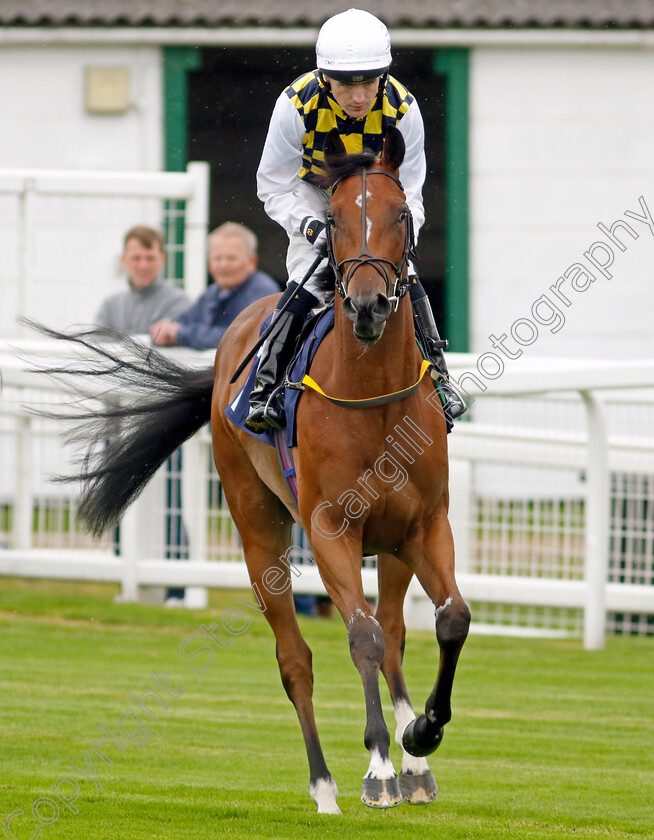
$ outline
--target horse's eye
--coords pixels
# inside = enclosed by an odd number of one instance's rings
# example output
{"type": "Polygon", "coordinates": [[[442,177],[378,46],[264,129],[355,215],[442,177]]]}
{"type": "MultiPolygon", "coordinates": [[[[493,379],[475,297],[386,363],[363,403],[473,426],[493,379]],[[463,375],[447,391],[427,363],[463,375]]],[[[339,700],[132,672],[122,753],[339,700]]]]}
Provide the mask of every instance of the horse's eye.
{"type": "Polygon", "coordinates": [[[400,222],[404,222],[407,220],[408,216],[408,211],[404,210],[400,212],[399,219],[400,222]]]}
{"type": "Polygon", "coordinates": [[[326,218],[326,224],[331,228],[333,228],[335,223],[333,215],[327,213],[326,218]]]}

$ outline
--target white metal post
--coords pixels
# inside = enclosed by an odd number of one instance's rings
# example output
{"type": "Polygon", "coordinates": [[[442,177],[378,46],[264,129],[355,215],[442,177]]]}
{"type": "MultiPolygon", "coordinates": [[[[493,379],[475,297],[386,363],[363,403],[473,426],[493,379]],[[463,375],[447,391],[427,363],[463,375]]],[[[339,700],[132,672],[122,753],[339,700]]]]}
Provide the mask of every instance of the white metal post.
{"type": "Polygon", "coordinates": [[[209,214],[209,188],[210,168],[207,162],[190,162],[187,167],[187,172],[193,183],[192,194],[186,201],[184,255],[184,288],[188,295],[195,301],[205,290],[207,273],[206,260],[206,240],[208,232],[209,214]]]}
{"type": "Polygon", "coordinates": [[[126,511],[120,523],[120,549],[123,569],[120,601],[132,602],[137,601],[150,603],[163,601],[163,590],[152,597],[139,586],[139,561],[152,559],[159,560],[164,558],[166,519],[165,491],[166,469],[165,464],[150,480],[138,497],[126,511]]]}
{"type": "Polygon", "coordinates": [[[126,512],[120,523],[120,557],[122,565],[121,592],[118,600],[122,602],[138,602],[138,576],[139,544],[138,519],[138,506],[134,503],[126,512]]]}
{"type": "Polygon", "coordinates": [[[607,429],[604,406],[593,391],[582,391],[581,395],[585,404],[588,436],[587,457],[587,474],[585,564],[586,598],[584,613],[584,648],[590,650],[603,648],[605,644],[606,598],[606,589],[608,577],[608,561],[609,477],[607,429]]]}
{"type": "Polygon", "coordinates": [[[32,490],[33,469],[32,446],[32,421],[30,417],[23,415],[16,418],[17,428],[16,467],[16,493],[14,511],[14,530],[15,546],[20,550],[29,550],[32,546],[33,495],[32,490]]]}
{"type": "Polygon", "coordinates": [[[17,315],[19,335],[21,336],[26,332],[21,320],[29,313],[29,305],[33,281],[33,248],[34,204],[35,178],[25,177],[23,184],[23,189],[20,195],[20,214],[18,244],[18,266],[17,315]]]}
{"type": "MultiPolygon", "coordinates": [[[[183,446],[182,469],[182,502],[183,520],[189,536],[190,558],[195,561],[207,561],[207,532],[208,512],[207,497],[208,493],[207,474],[208,451],[200,432],[190,438],[183,446]]],[[[205,587],[186,587],[184,602],[185,606],[191,608],[205,608],[208,604],[208,592],[205,587]]]]}
{"type": "MultiPolygon", "coordinates": [[[[187,172],[193,181],[192,196],[186,200],[184,255],[184,288],[192,299],[199,297],[206,288],[207,267],[206,262],[209,215],[209,197],[210,167],[208,163],[195,161],[187,164],[187,172]]],[[[206,479],[202,459],[204,449],[200,441],[200,436],[196,435],[184,445],[182,467],[183,478],[182,482],[183,492],[182,505],[184,522],[189,534],[190,550],[191,557],[200,560],[206,560],[206,479]]],[[[208,591],[201,587],[186,587],[185,606],[201,608],[208,604],[208,591]]]]}
{"type": "Polygon", "coordinates": [[[456,572],[466,573],[471,570],[471,545],[470,532],[472,520],[472,464],[470,460],[458,459],[449,459],[449,512],[448,517],[453,534],[455,546],[456,572]]]}

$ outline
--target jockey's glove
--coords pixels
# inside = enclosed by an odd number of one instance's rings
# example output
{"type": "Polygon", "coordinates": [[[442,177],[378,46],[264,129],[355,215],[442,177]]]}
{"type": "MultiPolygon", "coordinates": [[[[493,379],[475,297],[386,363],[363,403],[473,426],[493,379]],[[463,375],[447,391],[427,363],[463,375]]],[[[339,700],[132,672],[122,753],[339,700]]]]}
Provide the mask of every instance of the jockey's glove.
{"type": "Polygon", "coordinates": [[[302,221],[300,227],[300,231],[321,256],[327,256],[327,242],[326,227],[325,223],[307,216],[302,221]]]}

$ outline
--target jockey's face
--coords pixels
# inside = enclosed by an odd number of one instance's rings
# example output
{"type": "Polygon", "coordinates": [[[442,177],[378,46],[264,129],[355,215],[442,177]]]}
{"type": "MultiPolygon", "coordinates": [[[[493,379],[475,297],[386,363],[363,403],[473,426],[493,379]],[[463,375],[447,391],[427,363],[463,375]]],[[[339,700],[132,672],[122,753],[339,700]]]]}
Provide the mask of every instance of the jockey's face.
{"type": "Polygon", "coordinates": [[[360,83],[348,84],[324,76],[325,80],[329,82],[332,96],[348,116],[355,118],[364,117],[370,110],[375,100],[378,90],[381,76],[360,83]]]}

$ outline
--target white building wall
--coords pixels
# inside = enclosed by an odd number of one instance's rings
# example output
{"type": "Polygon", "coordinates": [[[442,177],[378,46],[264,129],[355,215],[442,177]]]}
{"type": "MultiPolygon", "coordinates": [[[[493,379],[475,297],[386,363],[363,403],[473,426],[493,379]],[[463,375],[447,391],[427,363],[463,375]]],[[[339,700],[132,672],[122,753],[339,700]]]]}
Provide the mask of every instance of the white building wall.
{"type": "MultiPolygon", "coordinates": [[[[0,168],[7,169],[150,171],[163,169],[163,118],[162,53],[159,47],[86,45],[2,46],[0,50],[0,168]],[[128,111],[114,115],[88,113],[85,108],[84,75],[86,67],[128,68],[130,83],[128,111]]],[[[162,201],[152,200],[51,195],[38,197],[32,204],[30,230],[21,227],[23,208],[19,195],[4,193],[0,179],[0,284],[4,288],[5,306],[0,314],[0,334],[7,337],[29,334],[16,323],[19,289],[27,296],[27,316],[60,328],[92,321],[103,298],[123,289],[126,282],[119,265],[123,234],[134,224],[162,225],[162,201]],[[27,236],[30,270],[26,272],[21,250],[23,237],[27,236]]]]}
{"type": "Polygon", "coordinates": [[[0,51],[0,166],[5,167],[83,169],[161,169],[163,157],[161,51],[158,47],[80,46],[3,46],[0,51]],[[130,109],[119,116],[87,114],[84,105],[84,68],[93,66],[126,67],[130,72],[130,109]]]}
{"type": "MultiPolygon", "coordinates": [[[[482,48],[471,51],[471,349],[476,353],[493,352],[504,365],[516,354],[589,357],[651,357],[654,346],[654,224],[646,211],[654,212],[654,109],[651,104],[654,75],[654,52],[650,49],[482,48]],[[624,244],[624,252],[596,227],[600,222],[610,227],[619,218],[629,224],[637,240],[623,227],[615,231],[624,244]],[[605,270],[613,276],[610,280],[584,256],[586,251],[600,263],[615,262],[605,270]],[[624,215],[627,210],[644,217],[641,221],[624,215]]],[[[491,378],[501,364],[489,355],[483,361],[491,378]]]]}

